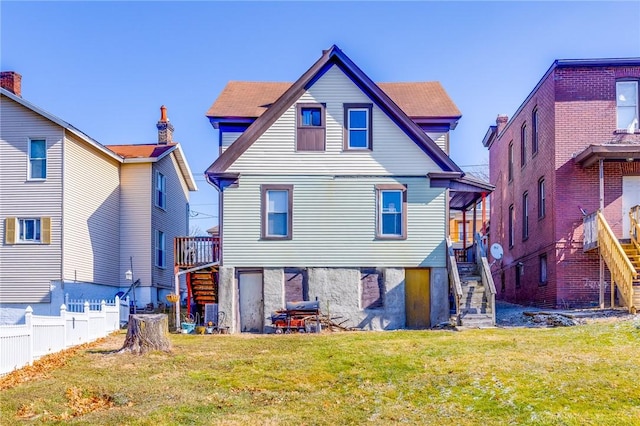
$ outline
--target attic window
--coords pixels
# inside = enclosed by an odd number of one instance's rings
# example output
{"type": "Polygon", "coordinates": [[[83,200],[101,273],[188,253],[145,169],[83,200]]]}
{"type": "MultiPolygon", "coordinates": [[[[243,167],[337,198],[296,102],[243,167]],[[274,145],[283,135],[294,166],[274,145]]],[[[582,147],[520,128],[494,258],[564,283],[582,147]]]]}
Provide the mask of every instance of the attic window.
{"type": "Polygon", "coordinates": [[[371,130],[372,126],[372,104],[344,104],[344,150],[372,150],[372,134],[371,130]]]}
{"type": "Polygon", "coordinates": [[[323,104],[296,104],[296,120],[297,128],[296,151],[325,151],[325,108],[323,104]]]}

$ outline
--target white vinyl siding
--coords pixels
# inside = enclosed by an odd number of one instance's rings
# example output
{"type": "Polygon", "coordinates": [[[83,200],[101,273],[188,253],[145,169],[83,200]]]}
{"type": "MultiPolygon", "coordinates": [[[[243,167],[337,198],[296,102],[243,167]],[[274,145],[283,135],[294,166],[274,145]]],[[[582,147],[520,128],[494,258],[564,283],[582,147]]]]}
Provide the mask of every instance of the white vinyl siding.
{"type": "Polygon", "coordinates": [[[222,152],[223,152],[237,139],[242,135],[242,132],[222,132],[222,152]]]}
{"type": "Polygon", "coordinates": [[[152,280],[153,254],[153,237],[151,224],[153,201],[153,179],[151,163],[126,163],[121,166],[120,223],[120,265],[119,278],[121,286],[127,287],[132,283],[125,280],[125,271],[130,269],[130,257],[133,257],[133,269],[135,273],[136,279],[140,279],[141,286],[149,286],[152,280]]]}
{"type": "Polygon", "coordinates": [[[427,132],[427,134],[445,153],[449,154],[449,134],[447,133],[437,132],[439,133],[431,132],[427,132]]]}
{"type": "Polygon", "coordinates": [[[307,176],[242,176],[238,188],[227,188],[224,193],[224,265],[239,267],[269,267],[280,266],[303,267],[355,267],[365,265],[406,267],[445,267],[445,190],[438,188],[430,188],[428,178],[395,178],[307,176]],[[285,241],[260,240],[260,184],[293,184],[293,239],[285,241]],[[408,208],[407,240],[376,240],[376,184],[392,184],[397,183],[407,184],[408,208]]]}
{"type": "Polygon", "coordinates": [[[5,225],[7,217],[26,218],[51,217],[51,244],[18,244],[12,245],[0,244],[0,299],[4,303],[49,303],[51,281],[60,280],[62,257],[61,243],[62,189],[62,142],[65,134],[61,127],[2,95],[0,105],[0,114],[2,121],[0,128],[0,233],[5,238],[5,225]],[[43,139],[47,141],[47,180],[28,181],[28,143],[31,138],[36,139],[43,139]],[[25,266],[25,262],[28,258],[28,274],[25,266]]]}
{"type": "MultiPolygon", "coordinates": [[[[155,208],[153,210],[151,220],[151,229],[162,231],[165,236],[165,268],[153,267],[152,276],[154,286],[158,286],[166,288],[174,288],[173,267],[174,260],[173,253],[173,241],[176,236],[188,236],[188,220],[185,212],[186,206],[189,201],[189,192],[182,178],[174,155],[170,154],[153,165],[153,169],[165,175],[166,189],[166,205],[164,210],[155,208]]],[[[150,246],[155,249],[155,242],[150,240],[150,246]]],[[[156,265],[152,258],[149,265],[156,265]]]]}
{"type": "Polygon", "coordinates": [[[88,144],[70,136],[65,143],[64,191],[63,204],[64,213],[63,226],[65,233],[63,249],[64,280],[95,283],[118,286],[120,281],[119,258],[120,237],[119,233],[120,209],[119,163],[88,144]]]}
{"type": "Polygon", "coordinates": [[[229,172],[256,173],[275,175],[284,173],[305,175],[415,175],[424,176],[428,172],[441,170],[377,105],[373,104],[372,115],[373,150],[364,150],[344,151],[344,103],[372,103],[370,99],[337,67],[333,66],[317,81],[261,136],[255,142],[228,170],[229,172]],[[295,146],[296,126],[296,103],[326,103],[326,150],[321,152],[296,152],[295,146]]]}

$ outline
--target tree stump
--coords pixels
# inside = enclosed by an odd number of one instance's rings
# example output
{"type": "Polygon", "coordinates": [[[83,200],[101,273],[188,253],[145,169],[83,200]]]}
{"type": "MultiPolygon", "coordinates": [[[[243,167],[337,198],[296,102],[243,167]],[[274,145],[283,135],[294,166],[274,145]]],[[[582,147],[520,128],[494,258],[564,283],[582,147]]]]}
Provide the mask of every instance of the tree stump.
{"type": "Polygon", "coordinates": [[[126,338],[122,348],[120,349],[119,353],[128,352],[140,355],[155,350],[167,352],[171,352],[171,343],[168,337],[168,318],[166,314],[131,314],[129,317],[128,329],[126,338]]]}

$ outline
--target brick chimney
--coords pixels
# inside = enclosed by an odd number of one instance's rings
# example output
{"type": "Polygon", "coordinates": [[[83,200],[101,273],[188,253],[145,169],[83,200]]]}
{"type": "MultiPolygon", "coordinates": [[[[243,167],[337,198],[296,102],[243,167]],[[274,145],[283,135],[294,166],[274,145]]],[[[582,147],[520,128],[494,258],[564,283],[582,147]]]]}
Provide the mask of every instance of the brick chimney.
{"type": "Polygon", "coordinates": [[[162,105],[160,109],[161,111],[161,119],[157,122],[158,136],[158,145],[166,145],[173,142],[172,137],[173,132],[174,128],[167,118],[166,106],[162,105]]]}
{"type": "Polygon", "coordinates": [[[0,86],[5,89],[15,94],[16,95],[21,97],[21,75],[13,71],[4,71],[0,73],[0,86]]]}
{"type": "Polygon", "coordinates": [[[508,122],[508,116],[506,115],[498,115],[496,120],[497,130],[497,134],[501,134],[500,133],[506,126],[508,122]]]}

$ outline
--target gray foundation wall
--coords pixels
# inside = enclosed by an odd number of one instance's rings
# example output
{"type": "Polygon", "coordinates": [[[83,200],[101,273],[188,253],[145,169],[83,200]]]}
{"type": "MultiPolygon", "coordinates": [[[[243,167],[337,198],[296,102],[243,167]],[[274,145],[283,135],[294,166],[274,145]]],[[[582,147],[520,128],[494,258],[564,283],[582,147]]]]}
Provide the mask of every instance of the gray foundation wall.
{"type": "Polygon", "coordinates": [[[431,326],[433,327],[443,323],[449,323],[450,314],[449,305],[449,289],[448,272],[446,268],[431,268],[430,279],[430,289],[431,303],[430,318],[431,326]]]}
{"type": "MultiPolygon", "coordinates": [[[[319,300],[321,312],[347,327],[356,327],[365,330],[384,330],[403,329],[406,324],[405,299],[405,268],[378,268],[383,277],[383,287],[384,293],[382,306],[378,308],[366,309],[361,306],[361,268],[307,268],[309,300],[319,300]]],[[[285,268],[263,268],[263,304],[264,309],[263,332],[270,333],[275,331],[271,324],[271,313],[285,308],[285,268]]],[[[231,267],[222,267],[219,272],[219,309],[227,313],[227,324],[230,328],[230,332],[239,332],[237,271],[231,267]]],[[[435,326],[449,320],[448,278],[446,268],[431,268],[430,282],[431,306],[431,325],[435,326]]]]}

